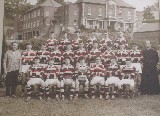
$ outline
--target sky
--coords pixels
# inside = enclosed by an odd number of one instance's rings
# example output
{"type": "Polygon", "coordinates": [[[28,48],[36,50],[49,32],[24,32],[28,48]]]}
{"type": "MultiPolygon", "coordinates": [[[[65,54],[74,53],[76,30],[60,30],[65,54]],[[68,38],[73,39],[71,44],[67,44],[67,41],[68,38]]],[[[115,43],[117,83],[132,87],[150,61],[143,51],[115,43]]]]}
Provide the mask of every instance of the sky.
{"type": "MultiPolygon", "coordinates": [[[[149,5],[153,5],[155,3],[159,1],[157,0],[123,0],[126,2],[132,5],[133,6],[135,6],[137,11],[142,11],[144,8],[145,7],[149,5]]],[[[34,5],[37,1],[38,0],[29,0],[27,1],[34,5]]],[[[67,1],[74,2],[78,0],[64,0],[67,1]]]]}

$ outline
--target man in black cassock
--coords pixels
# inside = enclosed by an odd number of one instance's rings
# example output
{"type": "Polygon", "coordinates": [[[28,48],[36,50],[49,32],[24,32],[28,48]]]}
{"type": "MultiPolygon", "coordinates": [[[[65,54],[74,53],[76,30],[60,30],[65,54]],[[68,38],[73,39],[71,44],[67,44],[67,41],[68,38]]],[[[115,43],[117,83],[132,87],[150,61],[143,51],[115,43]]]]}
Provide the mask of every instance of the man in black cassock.
{"type": "Polygon", "coordinates": [[[159,62],[158,52],[155,49],[151,48],[151,43],[150,41],[146,41],[145,44],[146,49],[142,51],[143,57],[143,68],[142,73],[141,88],[140,87],[142,94],[158,94],[159,90],[159,85],[158,74],[157,67],[156,67],[158,62],[159,62]]]}

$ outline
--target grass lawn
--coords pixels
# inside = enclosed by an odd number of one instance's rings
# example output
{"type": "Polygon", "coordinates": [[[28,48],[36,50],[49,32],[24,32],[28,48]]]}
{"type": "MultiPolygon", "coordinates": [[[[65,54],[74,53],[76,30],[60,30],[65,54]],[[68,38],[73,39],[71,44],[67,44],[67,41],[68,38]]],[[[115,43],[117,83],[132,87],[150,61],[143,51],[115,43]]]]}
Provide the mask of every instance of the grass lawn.
{"type": "Polygon", "coordinates": [[[2,96],[4,96],[4,89],[0,89],[1,94],[0,101],[0,116],[160,116],[160,95],[148,96],[150,95],[143,96],[139,96],[133,99],[130,99],[118,98],[114,100],[110,100],[106,101],[107,100],[101,100],[97,99],[93,100],[89,99],[89,100],[81,98],[71,101],[67,100],[63,101],[40,101],[36,99],[32,99],[29,103],[25,102],[25,98],[15,98],[17,99],[10,98],[6,99],[2,96]]]}

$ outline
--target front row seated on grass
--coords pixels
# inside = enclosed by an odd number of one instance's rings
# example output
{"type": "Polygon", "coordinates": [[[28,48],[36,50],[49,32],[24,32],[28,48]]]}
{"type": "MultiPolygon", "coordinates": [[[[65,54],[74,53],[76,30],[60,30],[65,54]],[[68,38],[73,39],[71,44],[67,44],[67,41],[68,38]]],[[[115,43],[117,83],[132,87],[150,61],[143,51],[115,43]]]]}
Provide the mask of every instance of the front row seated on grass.
{"type": "Polygon", "coordinates": [[[96,59],[95,64],[90,67],[88,65],[85,61],[85,58],[79,58],[79,62],[77,63],[75,67],[71,64],[71,60],[70,57],[65,57],[64,63],[61,67],[60,69],[55,65],[54,64],[54,59],[49,59],[48,64],[46,67],[42,66],[39,62],[40,62],[40,60],[37,56],[34,60],[34,64],[30,66],[29,73],[29,79],[27,83],[27,97],[26,101],[30,101],[31,100],[32,86],[38,85],[40,86],[39,91],[39,99],[42,100],[45,92],[46,100],[50,100],[54,97],[50,95],[49,88],[52,87],[56,87],[56,94],[55,96],[57,100],[64,100],[65,96],[65,87],[67,86],[70,88],[68,92],[69,92],[69,96],[70,100],[75,99],[77,99],[79,94],[79,85],[82,78],[84,79],[85,77],[84,86],[84,93],[85,98],[89,98],[89,94],[93,100],[96,96],[96,90],[97,90],[96,86],[98,85],[100,86],[99,93],[99,98],[101,99],[105,98],[106,99],[110,99],[108,98],[114,99],[118,94],[122,94],[126,97],[133,95],[135,91],[135,87],[136,81],[135,83],[136,69],[131,65],[131,61],[126,61],[126,65],[124,67],[120,68],[120,67],[117,63],[116,59],[112,58],[110,65],[106,68],[108,69],[105,68],[101,61],[101,57],[99,55],[96,59]]]}

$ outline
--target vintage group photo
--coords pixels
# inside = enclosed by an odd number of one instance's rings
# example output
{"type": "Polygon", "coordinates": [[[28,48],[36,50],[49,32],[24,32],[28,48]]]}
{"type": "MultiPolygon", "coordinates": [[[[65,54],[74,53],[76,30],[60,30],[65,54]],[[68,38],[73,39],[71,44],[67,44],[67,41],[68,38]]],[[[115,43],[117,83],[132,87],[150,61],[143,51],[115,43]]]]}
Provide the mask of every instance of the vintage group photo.
{"type": "Polygon", "coordinates": [[[160,52],[160,0],[70,0],[4,0],[4,8],[3,23],[3,34],[1,50],[0,101],[0,116],[160,116],[160,64],[159,60],[160,52]]]}

